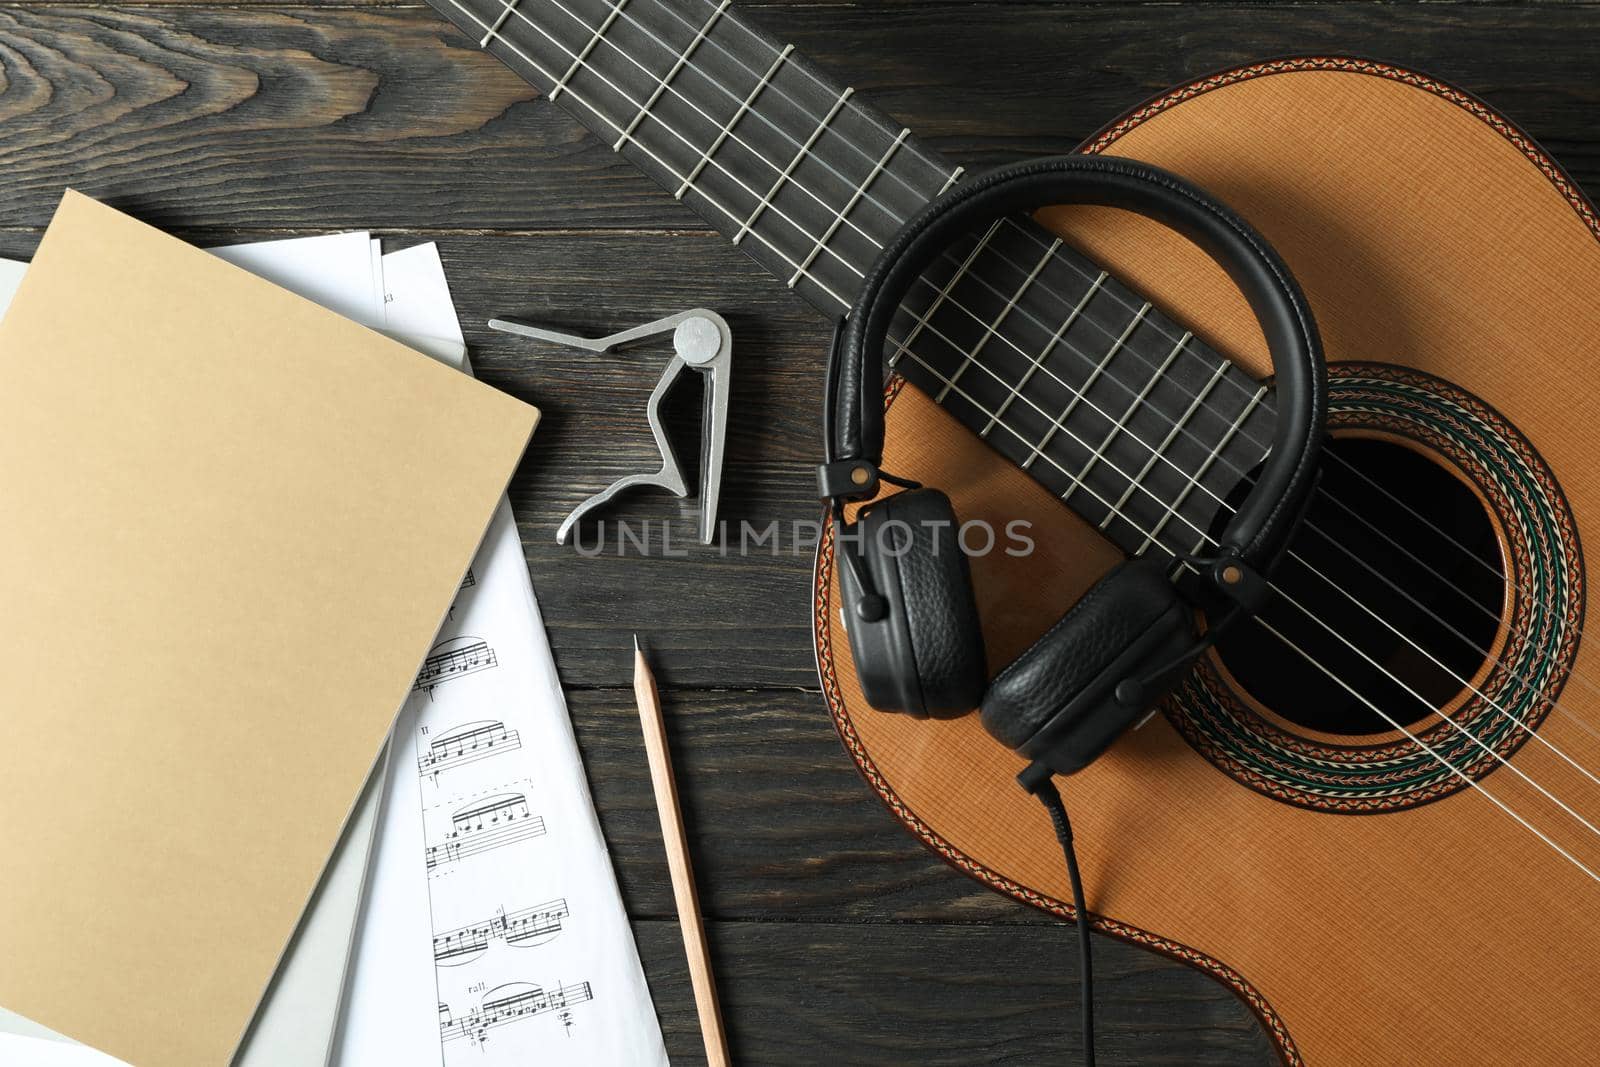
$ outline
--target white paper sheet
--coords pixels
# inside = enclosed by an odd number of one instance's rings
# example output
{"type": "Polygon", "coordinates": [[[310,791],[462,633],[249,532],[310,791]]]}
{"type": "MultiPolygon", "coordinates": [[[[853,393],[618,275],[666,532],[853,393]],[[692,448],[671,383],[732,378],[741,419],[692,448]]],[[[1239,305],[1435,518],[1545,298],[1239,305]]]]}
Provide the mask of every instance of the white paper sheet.
{"type": "Polygon", "coordinates": [[[369,233],[356,232],[223,246],[208,249],[213,255],[271,281],[352,320],[374,328],[383,325],[381,276],[374,264],[369,233]]]}
{"type": "MultiPolygon", "coordinates": [[[[659,1065],[667,1061],[657,1020],[596,816],[509,504],[504,500],[392,739],[388,796],[353,966],[337,1061],[350,1067],[428,1065],[659,1065]]],[[[462,337],[432,249],[386,271],[388,324],[436,332],[442,342],[456,345],[462,337]]]]}
{"type": "Polygon", "coordinates": [[[12,1067],[128,1067],[124,1062],[38,1027],[38,1032],[0,1032],[0,1063],[12,1067]]]}
{"type": "Polygon", "coordinates": [[[436,246],[430,243],[391,253],[384,257],[383,328],[393,336],[405,338],[407,344],[457,368],[465,367],[465,343],[436,246]]]}
{"type": "Polygon", "coordinates": [[[387,758],[368,782],[256,1016],[234,1060],[234,1067],[272,1067],[324,1060],[332,1046],[337,1026],[340,998],[351,953],[387,777],[387,758]]]}
{"type": "Polygon", "coordinates": [[[9,260],[0,260],[0,317],[4,314],[17,290],[27,269],[27,263],[9,260]]]}

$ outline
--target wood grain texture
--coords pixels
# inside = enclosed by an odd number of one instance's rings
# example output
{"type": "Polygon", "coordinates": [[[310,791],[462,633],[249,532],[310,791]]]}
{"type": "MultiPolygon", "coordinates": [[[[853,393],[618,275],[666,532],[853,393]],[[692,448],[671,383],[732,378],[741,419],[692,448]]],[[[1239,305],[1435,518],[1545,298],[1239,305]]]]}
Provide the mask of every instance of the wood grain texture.
{"type": "MultiPolygon", "coordinates": [[[[1071,963],[1071,931],[985,925],[895,926],[841,923],[714,922],[708,929],[729,1026],[730,1051],[735,1063],[781,1067],[823,1063],[845,1067],[914,1064],[955,1067],[994,1063],[1016,1067],[1080,1062],[1075,1010],[1078,994],[1071,963]]],[[[1148,1067],[1267,1067],[1278,1059],[1240,1003],[1210,980],[1125,945],[1102,942],[1095,956],[1095,986],[1098,999],[1096,1049],[1102,1063],[1148,1067]]],[[[673,1064],[704,1064],[678,931],[671,922],[646,921],[633,924],[673,1064]]]]}
{"type": "MultiPolygon", "coordinates": [[[[634,496],[623,515],[674,521],[686,558],[578,558],[554,543],[554,528],[573,503],[651,454],[641,410],[655,372],[647,350],[596,360],[531,349],[480,326],[490,314],[518,313],[597,332],[704,302],[728,316],[735,333],[737,371],[724,514],[760,524],[809,520],[824,327],[793,297],[425,8],[379,0],[318,4],[247,0],[68,5],[30,1],[1,8],[0,255],[28,254],[64,185],[73,185],[193,238],[217,241],[373,226],[396,242],[437,237],[482,376],[543,407],[546,417],[512,493],[562,675],[575,691],[572,711],[675,1062],[700,1062],[687,982],[626,678],[628,634],[643,628],[656,653],[736,1060],[791,1064],[811,1052],[842,1063],[1070,1063],[1074,996],[1069,931],[953,872],[900,830],[842,754],[817,694],[809,640],[810,552],[727,560],[692,545],[691,520],[674,502],[634,496]]],[[[1369,54],[1429,70],[1489,99],[1529,129],[1591,192],[1600,187],[1600,139],[1592,120],[1600,88],[1596,6],[1446,3],[1242,5],[788,0],[752,6],[763,22],[967,166],[1069,148],[1114,116],[1178,80],[1262,57],[1315,50],[1369,54]]],[[[1106,1063],[1267,1063],[1274,1057],[1248,1012],[1223,988],[1178,965],[1102,939],[1096,947],[1106,1063]]],[[[674,406],[674,428],[692,434],[698,415],[693,391],[674,406]]]]}
{"type": "MultiPolygon", "coordinates": [[[[666,718],[705,915],[722,920],[844,921],[849,923],[982,922],[1053,924],[1050,918],[985,890],[946,867],[901,830],[841,755],[817,693],[792,691],[736,692],[674,689],[664,686],[666,718]]],[[[630,914],[650,918],[671,918],[675,913],[631,690],[582,690],[569,695],[571,710],[607,840],[611,845],[630,914]]]]}
{"type": "MultiPolygon", "coordinates": [[[[9,180],[0,195],[5,226],[42,226],[63,183],[122,200],[162,226],[227,228],[373,226],[431,231],[703,227],[559,111],[532,101],[533,91],[425,8],[376,5],[195,4],[7,6],[0,14],[0,52],[8,64],[0,145],[9,180]]],[[[1213,70],[1289,52],[1348,52],[1405,62],[1493,99],[1506,112],[1535,122],[1535,132],[1583,183],[1600,176],[1600,142],[1590,118],[1600,91],[1600,57],[1578,46],[1600,16],[1593,6],[1412,5],[924,4],[781,4],[753,5],[758,18],[960,163],[969,165],[1070,148],[1109,119],[1173,83],[1213,70]]]]}

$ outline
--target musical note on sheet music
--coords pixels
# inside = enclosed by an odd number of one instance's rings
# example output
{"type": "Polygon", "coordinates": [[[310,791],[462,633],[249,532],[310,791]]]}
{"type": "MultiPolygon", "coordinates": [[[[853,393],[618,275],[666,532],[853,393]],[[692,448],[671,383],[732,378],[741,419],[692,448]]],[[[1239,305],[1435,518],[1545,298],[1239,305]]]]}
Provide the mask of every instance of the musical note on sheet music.
{"type": "MultiPolygon", "coordinates": [[[[362,973],[353,985],[340,1062],[365,1065],[426,1063],[436,1067],[590,1067],[601,1064],[669,1067],[659,1027],[588,788],[510,503],[502,501],[416,680],[395,734],[384,833],[405,846],[379,850],[373,864],[383,873],[363,918],[362,973]],[[433,961],[416,951],[421,936],[432,937],[433,961]],[[528,978],[561,978],[571,984],[535,986],[528,978]],[[437,1021],[427,1019],[428,1004],[437,1003],[437,1021]]],[[[431,320],[417,332],[465,347],[435,249],[419,246],[425,252],[403,279],[423,288],[391,290],[390,328],[415,320],[424,305],[431,320]]]]}
{"type": "Polygon", "coordinates": [[[452,829],[443,842],[426,847],[426,864],[430,872],[441,866],[458,862],[462,859],[546,834],[546,827],[542,817],[530,813],[525,795],[518,793],[499,795],[470,805],[451,815],[452,829]]]}
{"type": "Polygon", "coordinates": [[[491,1029],[553,1012],[565,1013],[570,1007],[593,1000],[592,986],[587,982],[560,985],[551,991],[527,982],[513,982],[491,989],[484,997],[479,1007],[456,1020],[446,1004],[440,1003],[441,1039],[445,1042],[465,1038],[475,1045],[484,1044],[491,1029]]]}
{"type": "Polygon", "coordinates": [[[427,656],[413,686],[413,691],[425,691],[431,693],[433,689],[447,682],[497,666],[498,662],[495,652],[483,639],[467,636],[458,636],[437,644],[427,656]]]}
{"type": "Polygon", "coordinates": [[[436,777],[443,770],[466,765],[487,757],[521,748],[520,733],[498,721],[482,721],[454,728],[430,742],[428,748],[416,758],[419,773],[436,777]]]}
{"type": "Polygon", "coordinates": [[[566,901],[561,899],[507,913],[503,908],[489,919],[434,935],[433,946],[436,963],[441,966],[454,966],[472,959],[486,951],[492,941],[499,940],[512,947],[526,948],[541,945],[561,932],[563,920],[570,914],[566,901]]]}

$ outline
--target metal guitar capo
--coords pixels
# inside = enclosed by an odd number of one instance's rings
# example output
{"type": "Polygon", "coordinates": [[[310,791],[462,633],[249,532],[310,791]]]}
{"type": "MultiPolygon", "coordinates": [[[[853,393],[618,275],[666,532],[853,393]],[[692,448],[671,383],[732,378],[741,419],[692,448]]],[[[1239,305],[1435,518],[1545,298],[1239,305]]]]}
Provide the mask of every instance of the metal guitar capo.
{"type": "Polygon", "coordinates": [[[705,389],[701,445],[700,490],[700,542],[710,544],[714,536],[724,457],[729,397],[732,339],[729,327],[719,314],[699,307],[594,340],[502,319],[491,320],[488,325],[496,330],[600,354],[624,345],[672,332],[675,353],[647,401],[647,418],[662,461],[659,472],[625,475],[575,508],[558,527],[557,540],[563,544],[582,517],[633,486],[660,486],[681,498],[689,496],[681,465],[661,423],[659,409],[664,396],[687,368],[709,376],[705,389]]]}

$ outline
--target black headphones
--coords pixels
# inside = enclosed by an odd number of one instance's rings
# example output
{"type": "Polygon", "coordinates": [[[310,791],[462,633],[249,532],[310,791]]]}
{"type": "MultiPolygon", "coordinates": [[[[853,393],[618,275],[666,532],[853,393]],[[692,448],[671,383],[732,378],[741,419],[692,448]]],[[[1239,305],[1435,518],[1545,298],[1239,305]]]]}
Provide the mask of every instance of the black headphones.
{"type": "Polygon", "coordinates": [[[1073,773],[1086,765],[1183,680],[1200,654],[1243,612],[1258,609],[1269,590],[1265,579],[1303,515],[1312,488],[1326,415],[1326,380],[1318,333],[1305,298],[1278,255],[1236,214],[1187,182],[1157,167],[1118,157],[1076,155],[1034,160],[998,169],[950,191],[912,217],[882,251],[833,341],[825,416],[825,462],[819,469],[820,495],[830,504],[841,571],[844,620],[862,690],[872,707],[924,716],[960,715],[980,705],[983,725],[993,736],[1034,761],[1029,776],[1073,773]],[[989,684],[979,623],[957,521],[947,495],[883,473],[882,351],[892,318],[909,289],[952,239],[1000,216],[1059,204],[1088,204],[1126,209],[1156,220],[1189,238],[1227,271],[1256,314],[1272,358],[1277,396],[1276,436],[1259,477],[1220,535],[1214,553],[1187,561],[1198,573],[1181,591],[1168,576],[1172,560],[1139,559],[1123,563],[1106,575],[1051,628],[989,684]],[[884,480],[905,490],[866,505],[852,523],[844,520],[844,502],[874,498],[884,480]],[[1208,615],[1205,636],[1196,633],[1195,611],[1208,615]]]}

